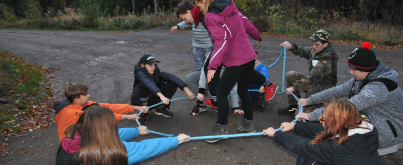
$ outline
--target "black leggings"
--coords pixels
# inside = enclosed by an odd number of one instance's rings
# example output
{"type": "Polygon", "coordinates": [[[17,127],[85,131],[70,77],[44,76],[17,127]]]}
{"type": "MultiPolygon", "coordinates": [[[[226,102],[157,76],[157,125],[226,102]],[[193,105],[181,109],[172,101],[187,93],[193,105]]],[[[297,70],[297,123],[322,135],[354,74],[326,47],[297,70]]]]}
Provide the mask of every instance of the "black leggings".
{"type": "Polygon", "coordinates": [[[218,107],[218,118],[217,123],[223,125],[227,125],[228,121],[229,109],[229,105],[227,97],[230,91],[238,81],[238,87],[237,91],[240,98],[242,102],[244,111],[244,118],[249,120],[253,120],[252,102],[248,94],[248,88],[251,81],[252,72],[254,71],[255,60],[253,60],[243,65],[228,67],[226,68],[221,77],[221,79],[218,85],[217,93],[218,107]]]}

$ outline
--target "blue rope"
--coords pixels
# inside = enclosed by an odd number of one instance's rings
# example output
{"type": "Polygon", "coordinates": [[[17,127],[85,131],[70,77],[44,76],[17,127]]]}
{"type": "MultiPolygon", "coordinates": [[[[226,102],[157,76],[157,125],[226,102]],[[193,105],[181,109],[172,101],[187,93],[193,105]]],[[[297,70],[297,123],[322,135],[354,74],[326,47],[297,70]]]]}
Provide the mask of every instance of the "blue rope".
{"type": "MultiPolygon", "coordinates": [[[[266,133],[262,132],[259,132],[255,133],[247,133],[237,134],[219,135],[205,136],[191,137],[186,140],[193,140],[210,139],[221,138],[240,137],[255,136],[259,135],[263,135],[266,133]]],[[[284,47],[281,52],[279,58],[272,64],[267,67],[269,68],[273,66],[278,63],[281,58],[282,54],[284,54],[283,70],[282,85],[282,92],[275,93],[277,94],[281,94],[285,93],[284,85],[285,73],[286,53],[286,47],[284,44],[284,47]]],[[[173,134],[170,134],[170,135],[150,130],[146,130],[147,132],[157,134],[162,136],[173,137],[173,134]]],[[[303,113],[303,105],[302,102],[299,106],[299,113],[303,113]]],[[[170,102],[185,99],[190,97],[184,97],[182,98],[181,98],[170,100],[170,102]]],[[[152,108],[160,105],[164,102],[161,102],[156,104],[149,107],[150,108],[152,108]]],[[[292,92],[290,92],[294,98],[295,98],[298,102],[299,98],[295,96],[292,92]]],[[[294,123],[300,119],[298,118],[297,118],[290,122],[294,123]]],[[[283,127],[279,128],[274,130],[279,131],[283,129],[283,127]]],[[[237,92],[233,93],[228,96],[229,97],[237,93],[237,92]]],[[[247,90],[250,91],[260,91],[255,89],[253,90],[247,90]]],[[[145,111],[143,110],[137,115],[139,115],[145,111]]],[[[140,127],[140,124],[136,118],[137,123],[140,127]]],[[[203,101],[204,104],[209,107],[205,102],[203,101]]],[[[302,122],[306,122],[304,118],[302,122]]]]}

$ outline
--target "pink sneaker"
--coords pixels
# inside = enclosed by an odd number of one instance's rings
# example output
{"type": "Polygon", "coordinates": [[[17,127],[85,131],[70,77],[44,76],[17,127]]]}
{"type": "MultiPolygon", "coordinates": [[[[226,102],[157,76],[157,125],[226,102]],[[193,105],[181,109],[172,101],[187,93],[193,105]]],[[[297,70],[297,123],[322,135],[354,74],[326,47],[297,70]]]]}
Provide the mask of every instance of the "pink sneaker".
{"type": "Polygon", "coordinates": [[[265,96],[265,101],[269,101],[274,97],[276,92],[278,88],[278,86],[276,84],[272,83],[271,84],[271,85],[264,87],[265,93],[266,93],[265,96]]]}
{"type": "Polygon", "coordinates": [[[206,105],[212,108],[217,112],[218,107],[214,106],[211,102],[211,99],[204,99],[205,104],[208,104],[206,105]]]}

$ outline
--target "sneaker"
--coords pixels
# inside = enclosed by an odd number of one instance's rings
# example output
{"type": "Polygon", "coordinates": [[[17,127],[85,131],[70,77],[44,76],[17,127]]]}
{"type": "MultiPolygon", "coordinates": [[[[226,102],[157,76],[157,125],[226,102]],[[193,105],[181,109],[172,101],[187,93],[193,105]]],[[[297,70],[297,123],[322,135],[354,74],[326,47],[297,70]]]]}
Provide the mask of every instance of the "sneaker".
{"type": "Polygon", "coordinates": [[[251,124],[247,123],[243,118],[242,121],[238,126],[238,130],[244,132],[251,133],[255,133],[256,131],[255,125],[253,123],[251,124]]]}
{"type": "MultiPolygon", "coordinates": [[[[221,125],[217,123],[213,129],[214,135],[226,135],[230,134],[228,132],[228,128],[223,128],[223,126],[221,126],[221,125]]],[[[206,139],[206,142],[209,143],[215,143],[219,141],[220,140],[225,140],[230,138],[228,137],[224,137],[222,138],[206,139]]]]}
{"type": "Polygon", "coordinates": [[[168,110],[167,108],[163,107],[164,108],[157,109],[155,112],[156,115],[160,115],[166,117],[172,117],[173,115],[174,114],[169,111],[168,110]]]}
{"type": "Polygon", "coordinates": [[[258,104],[258,108],[263,109],[264,109],[266,105],[265,96],[263,95],[264,96],[259,96],[258,104]]]}
{"type": "Polygon", "coordinates": [[[196,115],[202,112],[207,110],[207,106],[203,105],[205,104],[200,104],[196,103],[198,104],[194,106],[192,110],[191,115],[196,115]]]}
{"type": "Polygon", "coordinates": [[[298,111],[298,105],[291,105],[289,106],[284,108],[280,108],[278,109],[278,113],[282,115],[288,115],[296,113],[293,111],[298,111]]]}
{"type": "Polygon", "coordinates": [[[211,99],[204,99],[205,104],[208,104],[206,105],[212,108],[217,112],[219,111],[217,109],[219,108],[215,106],[211,103],[211,99]]]}
{"type": "Polygon", "coordinates": [[[141,125],[143,125],[147,124],[148,120],[148,113],[142,113],[140,116],[140,117],[139,121],[141,125]]]}
{"type": "Polygon", "coordinates": [[[278,86],[276,84],[272,83],[271,84],[271,85],[264,87],[265,93],[266,93],[265,97],[265,101],[269,101],[274,97],[276,92],[278,88],[278,86]]]}

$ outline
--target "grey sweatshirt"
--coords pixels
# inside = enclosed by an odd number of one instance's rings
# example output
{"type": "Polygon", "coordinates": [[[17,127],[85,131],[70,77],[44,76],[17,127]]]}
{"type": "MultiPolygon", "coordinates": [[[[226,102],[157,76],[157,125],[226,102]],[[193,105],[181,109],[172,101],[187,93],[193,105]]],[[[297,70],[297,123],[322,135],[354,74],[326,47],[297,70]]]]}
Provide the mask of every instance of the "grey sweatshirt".
{"type": "Polygon", "coordinates": [[[208,48],[213,46],[210,35],[208,31],[204,25],[200,22],[199,25],[195,25],[195,23],[189,24],[191,23],[185,23],[184,21],[179,23],[176,25],[180,28],[178,29],[183,29],[189,26],[192,26],[193,35],[193,39],[192,43],[193,47],[202,48],[208,48]]]}
{"type": "MultiPolygon", "coordinates": [[[[381,82],[371,82],[367,84],[359,91],[363,81],[357,81],[355,85],[355,95],[349,99],[353,103],[357,106],[358,110],[366,115],[371,123],[379,130],[379,150],[399,144],[403,145],[403,90],[399,87],[389,92],[386,86],[381,82]],[[395,129],[396,138],[392,130],[395,129]]],[[[356,78],[353,78],[342,84],[315,94],[311,96],[307,99],[308,105],[317,104],[330,101],[333,98],[347,97],[348,98],[354,82],[356,78]]],[[[366,79],[385,78],[393,81],[399,84],[398,74],[397,72],[379,62],[379,66],[372,72],[368,75],[366,79]]],[[[323,108],[319,108],[308,114],[308,116],[310,121],[317,121],[319,117],[323,114],[323,108]]],[[[389,154],[379,152],[380,155],[389,154]]]]}

